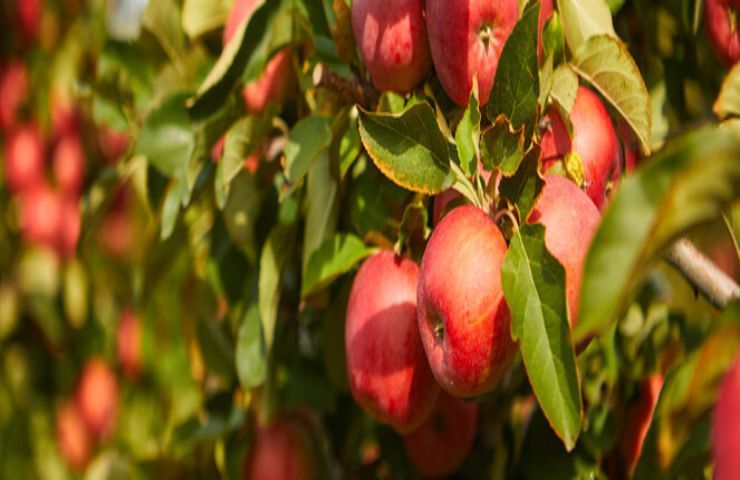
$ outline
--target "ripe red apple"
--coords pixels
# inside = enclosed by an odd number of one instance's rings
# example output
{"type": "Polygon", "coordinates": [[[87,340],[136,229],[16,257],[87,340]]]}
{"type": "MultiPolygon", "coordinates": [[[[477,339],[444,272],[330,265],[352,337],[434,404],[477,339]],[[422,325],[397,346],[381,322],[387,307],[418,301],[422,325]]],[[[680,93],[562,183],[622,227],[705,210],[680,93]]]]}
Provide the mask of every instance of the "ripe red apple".
{"type": "Polygon", "coordinates": [[[118,360],[127,378],[133,380],[138,377],[141,367],[141,340],[142,334],[140,318],[131,309],[126,309],[120,314],[117,336],[117,344],[118,360]]]}
{"type": "Polygon", "coordinates": [[[569,309],[571,326],[577,323],[579,310],[580,288],[585,260],[592,238],[598,228],[601,217],[600,213],[588,196],[575,183],[564,177],[553,175],[547,175],[542,193],[529,218],[530,223],[542,223],[545,227],[545,243],[548,250],[564,267],[566,278],[566,296],[569,309]]]}
{"type": "Polygon", "coordinates": [[[485,106],[492,88],[502,49],[518,18],[518,0],[500,0],[495,2],[488,0],[426,0],[426,22],[433,63],[440,82],[448,96],[459,105],[467,106],[474,79],[477,74],[480,104],[485,106]]]}
{"type": "Polygon", "coordinates": [[[8,136],[5,146],[5,172],[6,182],[11,192],[18,192],[27,188],[43,179],[44,173],[44,149],[43,140],[37,128],[33,124],[28,124],[17,129],[8,136]]]}
{"type": "Polygon", "coordinates": [[[606,108],[597,95],[586,87],[580,86],[570,116],[573,129],[573,139],[569,135],[565,123],[554,105],[549,108],[547,115],[549,125],[543,133],[541,141],[541,155],[544,171],[571,151],[577,153],[581,160],[584,168],[586,191],[596,206],[601,209],[605,199],[607,182],[612,177],[614,170],[620,166],[621,150],[613,124],[606,108]]]}
{"type": "Polygon", "coordinates": [[[15,3],[18,24],[17,22],[16,26],[24,43],[28,44],[36,40],[38,36],[42,13],[42,0],[16,0],[15,3]]]}
{"type": "Polygon", "coordinates": [[[73,257],[76,253],[81,227],[80,199],[76,196],[63,196],[59,198],[60,204],[60,211],[58,240],[60,253],[65,257],[73,257]]]}
{"type": "Polygon", "coordinates": [[[73,470],[81,470],[87,463],[90,457],[92,447],[89,433],[85,424],[79,414],[73,402],[66,402],[57,413],[56,428],[56,437],[59,450],[62,456],[73,470]]]}
{"type": "Polygon", "coordinates": [[[300,425],[290,420],[284,418],[278,420],[271,425],[263,427],[257,427],[254,443],[249,454],[245,459],[244,474],[244,480],[311,480],[316,478],[315,466],[311,450],[310,442],[307,434],[300,425]]]}
{"type": "Polygon", "coordinates": [[[463,401],[443,392],[439,396],[433,410],[421,426],[413,432],[403,436],[404,445],[409,458],[418,471],[425,477],[443,477],[453,474],[461,465],[471,450],[476,431],[478,408],[477,403],[463,401]]]}
{"type": "MultiPolygon", "coordinates": [[[[292,65],[290,48],[286,47],[277,52],[267,63],[260,77],[246,85],[242,91],[247,111],[256,114],[262,114],[269,103],[282,103],[289,94],[292,83],[292,65]]],[[[260,0],[235,0],[226,23],[223,34],[223,43],[224,47],[230,41],[240,24],[251,16],[256,9],[261,4],[260,0]]]]}
{"type": "Polygon", "coordinates": [[[107,162],[111,163],[116,161],[128,150],[130,138],[128,133],[124,132],[120,132],[113,129],[106,125],[104,125],[98,129],[98,143],[102,154],[107,162]]]}
{"type": "Polygon", "coordinates": [[[418,267],[413,261],[402,258],[389,251],[383,251],[372,256],[364,261],[353,282],[347,309],[345,341],[347,370],[350,389],[356,401],[375,418],[391,425],[399,432],[407,432],[417,427],[429,413],[439,392],[439,388],[429,367],[417,328],[416,311],[418,267]]]}
{"type": "Polygon", "coordinates": [[[63,194],[72,195],[79,194],[84,180],[85,160],[85,154],[81,140],[77,134],[67,134],[62,137],[57,144],[54,150],[53,157],[53,169],[58,188],[63,194]]]}
{"type": "Polygon", "coordinates": [[[720,60],[729,67],[740,61],[740,0],[704,0],[704,19],[710,42],[720,60]]]}
{"type": "Polygon", "coordinates": [[[100,358],[93,358],[87,362],[81,375],[76,393],[76,404],[82,418],[92,435],[99,438],[107,436],[113,430],[118,407],[118,384],[114,373],[108,364],[100,358]]]}
{"type": "Polygon", "coordinates": [[[715,461],[714,480],[727,480],[740,478],[740,433],[740,426],[738,422],[738,412],[740,412],[740,355],[735,360],[733,365],[725,376],[718,396],[718,400],[713,414],[712,429],[711,433],[713,456],[715,461]]]}
{"type": "Polygon", "coordinates": [[[424,253],[420,269],[417,297],[419,330],[431,368],[439,384],[450,393],[457,396],[475,396],[492,389],[506,371],[515,354],[517,347],[510,335],[510,314],[503,295],[500,270],[507,247],[503,236],[494,221],[482,211],[472,206],[460,206],[446,215],[434,230],[424,253]]]}
{"type": "Polygon", "coordinates": [[[649,376],[641,382],[639,397],[636,403],[628,408],[625,416],[626,422],[619,446],[623,461],[631,477],[641,453],[644,441],[648,432],[664,381],[664,376],[658,372],[649,376]]]}
{"type": "Polygon", "coordinates": [[[424,5],[422,0],[354,0],[352,4],[351,17],[353,33],[363,62],[369,73],[376,88],[382,91],[388,90],[404,93],[414,88],[423,78],[431,66],[431,60],[424,16],[424,5]]]}
{"type": "Polygon", "coordinates": [[[58,238],[61,219],[61,203],[59,197],[44,180],[32,185],[20,194],[20,219],[21,231],[25,240],[33,244],[56,247],[58,238]]]}
{"type": "Polygon", "coordinates": [[[0,129],[7,132],[16,125],[18,109],[28,96],[28,80],[25,65],[20,62],[13,62],[0,67],[0,97],[3,100],[0,104],[0,129]]]}

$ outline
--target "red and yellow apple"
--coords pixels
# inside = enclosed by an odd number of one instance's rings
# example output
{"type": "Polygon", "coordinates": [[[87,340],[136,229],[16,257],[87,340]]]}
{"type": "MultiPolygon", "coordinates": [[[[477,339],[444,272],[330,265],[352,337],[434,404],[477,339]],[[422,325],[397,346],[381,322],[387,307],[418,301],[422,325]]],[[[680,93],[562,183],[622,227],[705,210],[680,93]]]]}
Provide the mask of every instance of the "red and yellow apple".
{"type": "Polygon", "coordinates": [[[61,205],[60,198],[44,180],[32,185],[21,193],[19,197],[20,207],[20,221],[21,231],[24,239],[33,244],[57,248],[61,221],[61,205]]]}
{"type": "Polygon", "coordinates": [[[79,136],[76,134],[67,134],[60,138],[54,150],[52,164],[57,186],[60,191],[64,194],[71,195],[78,195],[83,185],[84,178],[85,162],[85,155],[83,146],[79,136]]]}
{"type": "Polygon", "coordinates": [[[635,403],[629,406],[625,416],[626,420],[623,433],[619,443],[619,449],[624,465],[631,476],[641,455],[643,444],[648,432],[664,381],[664,376],[659,373],[653,373],[640,383],[639,397],[635,403]]]}
{"type": "Polygon", "coordinates": [[[140,317],[130,309],[126,309],[120,315],[117,333],[117,346],[118,360],[125,375],[131,380],[136,379],[140,373],[141,365],[141,339],[142,335],[141,322],[140,317]]]}
{"type": "Polygon", "coordinates": [[[243,476],[245,480],[311,480],[316,478],[315,465],[307,432],[297,423],[286,418],[282,418],[267,426],[258,426],[255,435],[255,440],[249,453],[245,460],[243,476]]]}
{"type": "Polygon", "coordinates": [[[94,437],[99,438],[105,437],[110,434],[114,426],[117,414],[119,397],[117,380],[113,371],[105,361],[99,358],[94,358],[87,361],[80,378],[76,393],[76,405],[81,417],[88,429],[94,437]]]}
{"type": "Polygon", "coordinates": [[[41,135],[35,125],[29,124],[18,128],[8,135],[5,145],[5,179],[9,189],[13,192],[22,191],[43,180],[44,176],[44,143],[41,135]]]}
{"type": "Polygon", "coordinates": [[[6,132],[10,130],[16,125],[19,107],[21,106],[28,96],[28,79],[25,66],[20,62],[12,62],[5,65],[0,66],[0,98],[3,100],[0,103],[0,129],[6,132]]]}
{"type": "Polygon", "coordinates": [[[719,391],[718,400],[713,413],[711,437],[713,456],[715,462],[714,475],[714,480],[730,480],[740,478],[740,424],[738,420],[738,412],[740,412],[740,356],[738,356],[729,370],[726,374],[719,391]]]}
{"type": "Polygon", "coordinates": [[[704,19],[710,42],[715,52],[722,62],[730,67],[740,60],[740,0],[704,0],[704,19]]]}
{"type": "Polygon", "coordinates": [[[80,416],[74,403],[68,402],[61,407],[57,413],[56,426],[56,438],[60,453],[70,467],[75,470],[81,470],[87,463],[90,457],[92,446],[92,442],[86,425],[80,416]]]}

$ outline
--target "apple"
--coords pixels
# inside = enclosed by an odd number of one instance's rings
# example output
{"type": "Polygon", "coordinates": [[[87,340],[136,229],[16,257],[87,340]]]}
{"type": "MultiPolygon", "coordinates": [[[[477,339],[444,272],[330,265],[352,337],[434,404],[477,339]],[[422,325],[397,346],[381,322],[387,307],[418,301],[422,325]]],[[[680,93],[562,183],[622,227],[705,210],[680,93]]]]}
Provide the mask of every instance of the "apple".
{"type": "Polygon", "coordinates": [[[140,318],[130,309],[126,309],[120,314],[117,336],[117,345],[118,359],[125,376],[131,380],[136,379],[140,373],[141,365],[141,339],[142,335],[141,322],[140,318]]]}
{"type": "Polygon", "coordinates": [[[631,129],[625,121],[621,120],[618,122],[619,126],[619,135],[623,146],[624,156],[624,165],[626,174],[628,175],[632,174],[637,167],[641,160],[641,154],[639,149],[639,145],[633,134],[631,129]]]}
{"type": "Polygon", "coordinates": [[[0,66],[0,98],[4,99],[0,105],[0,128],[6,133],[16,125],[18,109],[28,96],[28,78],[26,69],[23,63],[15,61],[4,66],[0,66]]]}
{"type": "Polygon", "coordinates": [[[74,195],[79,194],[84,180],[85,160],[85,154],[81,140],[77,134],[66,134],[58,142],[54,150],[52,163],[54,174],[59,190],[64,194],[70,194],[74,195]]]}
{"type": "Polygon", "coordinates": [[[58,242],[60,253],[65,257],[73,257],[76,253],[78,241],[80,236],[81,222],[80,201],[77,196],[63,196],[59,199],[60,203],[58,242]]]}
{"type": "Polygon", "coordinates": [[[571,140],[567,127],[555,106],[551,104],[547,114],[548,125],[541,136],[541,154],[543,171],[547,171],[553,164],[571,152],[578,154],[584,167],[585,185],[587,193],[596,206],[601,209],[606,197],[607,181],[612,178],[615,169],[620,168],[621,162],[621,148],[612,122],[606,107],[595,93],[584,86],[580,86],[569,118],[573,128],[573,136],[571,140]]]}
{"type": "Polygon", "coordinates": [[[20,207],[20,224],[22,234],[25,240],[33,244],[56,247],[61,219],[61,205],[59,197],[44,180],[31,186],[22,192],[19,199],[20,207]]]}
{"type": "Polygon", "coordinates": [[[56,426],[56,438],[60,453],[70,467],[75,470],[82,470],[89,460],[92,448],[90,436],[86,426],[79,414],[74,403],[68,402],[61,407],[57,413],[56,426]]]}
{"type": "Polygon", "coordinates": [[[495,2],[488,0],[426,0],[426,22],[433,63],[440,82],[448,96],[459,105],[467,106],[474,79],[477,75],[480,105],[486,105],[493,84],[500,56],[504,45],[518,19],[518,0],[500,0],[495,2]]]}
{"type": "Polygon", "coordinates": [[[421,426],[413,432],[403,436],[403,442],[408,456],[412,463],[421,474],[426,477],[444,477],[452,474],[460,467],[472,448],[473,442],[475,436],[478,413],[478,404],[471,402],[467,402],[443,392],[439,396],[433,410],[421,426]]]}
{"type": "Polygon", "coordinates": [[[44,147],[41,135],[35,125],[29,124],[12,131],[6,140],[5,149],[5,172],[6,182],[11,192],[19,192],[42,180],[44,176],[44,147]]]}
{"type": "Polygon", "coordinates": [[[38,36],[42,13],[42,0],[15,0],[15,6],[17,10],[17,27],[22,38],[25,43],[29,44],[36,40],[38,36]]]}
{"type": "Polygon", "coordinates": [[[130,137],[128,133],[124,131],[117,131],[106,125],[102,125],[98,130],[98,143],[101,152],[106,161],[110,163],[114,162],[124,155],[128,149],[130,140],[130,137]]]}
{"type": "Polygon", "coordinates": [[[664,381],[664,376],[659,373],[653,373],[640,383],[639,397],[636,403],[629,406],[625,415],[626,421],[619,445],[622,460],[631,476],[641,455],[643,444],[648,432],[664,381]]]}
{"type": "Polygon", "coordinates": [[[462,206],[454,209],[443,218],[432,233],[421,262],[417,294],[418,324],[423,344],[433,373],[441,387],[453,395],[464,397],[475,396],[491,390],[506,371],[516,352],[517,346],[510,336],[510,313],[504,299],[501,281],[501,267],[507,246],[503,236],[494,221],[481,210],[471,206],[462,206]]]}
{"type": "MultiPolygon", "coordinates": [[[[450,188],[438,194],[434,197],[433,204],[433,225],[437,225],[444,215],[454,207],[464,204],[466,201],[460,193],[453,189],[450,188]]],[[[481,162],[479,160],[479,170],[481,177],[483,187],[485,188],[489,181],[492,175],[492,172],[485,170],[481,162]]],[[[499,186],[496,183],[496,188],[499,186]]]]}
{"type": "MultiPolygon", "coordinates": [[[[286,99],[290,92],[292,84],[292,66],[291,51],[289,47],[285,47],[277,52],[267,63],[263,72],[257,79],[246,85],[242,91],[247,111],[254,114],[262,114],[269,103],[281,103],[286,99]]],[[[223,34],[223,46],[227,45],[242,22],[250,18],[253,13],[262,2],[258,0],[235,0],[226,22],[223,34]]]]}
{"type": "Polygon", "coordinates": [[[528,220],[532,223],[542,223],[545,227],[545,243],[548,250],[561,264],[565,271],[567,304],[569,309],[571,326],[577,323],[579,310],[580,288],[585,260],[592,239],[599,225],[601,218],[600,212],[586,194],[567,178],[555,175],[546,175],[544,188],[528,220]]]}
{"type": "Polygon", "coordinates": [[[399,432],[410,432],[421,423],[430,411],[439,392],[439,388],[429,367],[419,335],[416,317],[418,266],[413,261],[400,257],[389,251],[382,251],[365,260],[354,279],[347,306],[345,339],[346,359],[349,386],[355,400],[377,420],[391,425],[399,432]]]}
{"type": "Polygon", "coordinates": [[[94,358],[87,361],[80,378],[76,393],[76,400],[77,408],[85,424],[94,437],[100,438],[105,437],[112,431],[116,418],[118,406],[118,384],[114,373],[108,364],[100,358],[94,358]]]}
{"type": "Polygon", "coordinates": [[[727,480],[740,478],[740,433],[740,427],[738,423],[738,413],[740,409],[740,356],[738,356],[725,376],[720,389],[716,406],[713,413],[711,437],[713,456],[715,463],[714,480],[727,480]]]}
{"type": "Polygon", "coordinates": [[[354,37],[364,65],[370,74],[374,86],[381,91],[389,90],[401,93],[409,92],[421,81],[431,66],[431,60],[424,16],[424,5],[422,0],[353,0],[351,11],[351,20],[354,37]]]}
{"type": "Polygon", "coordinates": [[[245,458],[244,475],[244,480],[311,480],[317,477],[309,439],[307,434],[298,423],[284,417],[267,426],[258,426],[255,433],[255,440],[249,453],[245,458]]]}
{"type": "Polygon", "coordinates": [[[740,60],[740,17],[738,14],[740,10],[740,0],[704,0],[704,19],[710,42],[716,54],[722,62],[730,67],[740,60]]]}

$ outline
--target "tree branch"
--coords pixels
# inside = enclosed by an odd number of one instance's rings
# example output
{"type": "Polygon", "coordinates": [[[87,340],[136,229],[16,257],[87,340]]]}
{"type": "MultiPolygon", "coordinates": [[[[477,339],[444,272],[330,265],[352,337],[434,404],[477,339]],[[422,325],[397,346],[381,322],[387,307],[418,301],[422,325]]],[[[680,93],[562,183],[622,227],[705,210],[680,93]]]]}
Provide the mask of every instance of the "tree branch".
{"type": "Polygon", "coordinates": [[[363,83],[355,77],[348,79],[337,74],[329,69],[323,63],[318,63],[314,68],[312,76],[314,86],[328,88],[338,93],[342,98],[350,103],[357,103],[364,107],[371,105],[377,102],[379,96],[377,91],[371,86],[363,83]]]}
{"type": "Polygon", "coordinates": [[[720,309],[724,308],[729,302],[740,297],[740,287],[736,282],[704,255],[686,238],[680,238],[671,246],[666,254],[667,261],[681,273],[684,278],[708,299],[711,304],[720,309]]]}

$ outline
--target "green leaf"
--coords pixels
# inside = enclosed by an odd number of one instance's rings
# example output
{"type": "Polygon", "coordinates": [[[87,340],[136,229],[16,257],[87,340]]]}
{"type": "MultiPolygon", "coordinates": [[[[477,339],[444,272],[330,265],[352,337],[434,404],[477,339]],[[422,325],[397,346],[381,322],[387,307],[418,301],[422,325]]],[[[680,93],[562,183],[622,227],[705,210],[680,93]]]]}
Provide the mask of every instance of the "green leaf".
{"type": "Polygon", "coordinates": [[[453,181],[450,165],[450,153],[448,144],[437,123],[434,111],[427,103],[417,103],[399,114],[376,114],[360,109],[359,124],[360,137],[365,148],[379,170],[396,184],[406,189],[426,194],[436,194],[450,187],[453,181]]]}
{"type": "Polygon", "coordinates": [[[599,35],[590,38],[576,53],[573,59],[572,68],[584,79],[594,86],[629,124],[639,140],[645,153],[649,154],[651,149],[652,121],[651,100],[639,70],[625,44],[610,35],[599,35]]]}
{"type": "Polygon", "coordinates": [[[305,274],[302,281],[301,296],[306,297],[317,292],[329,284],[337,277],[347,272],[372,252],[373,250],[365,246],[359,238],[352,234],[340,233],[332,236],[323,241],[319,247],[315,249],[308,262],[305,274]]]}
{"type": "Polygon", "coordinates": [[[481,143],[482,163],[487,170],[500,169],[503,174],[508,177],[512,176],[518,169],[524,156],[524,131],[522,127],[518,131],[513,129],[511,125],[505,117],[501,116],[491,126],[484,131],[481,143]]]}
{"type": "Polygon", "coordinates": [[[500,193],[515,206],[519,213],[520,223],[525,221],[534,205],[542,190],[544,183],[538,172],[539,160],[539,149],[532,148],[525,156],[513,177],[503,177],[500,182],[499,189],[500,193]]]}
{"type": "Polygon", "coordinates": [[[224,223],[232,241],[246,256],[252,262],[256,262],[257,254],[256,226],[264,194],[260,188],[257,179],[243,168],[233,181],[226,204],[222,212],[224,223]]]}
{"type": "Polygon", "coordinates": [[[563,25],[567,44],[571,52],[577,52],[586,42],[590,37],[598,35],[608,35],[617,38],[613,25],[611,13],[605,0],[557,0],[557,10],[560,15],[563,25]]]}
{"type": "Polygon", "coordinates": [[[477,168],[477,163],[480,156],[479,146],[480,136],[480,124],[481,118],[477,96],[474,90],[470,94],[469,103],[457,127],[455,134],[455,141],[461,168],[465,175],[468,177],[472,176],[477,168]]]}
{"type": "Polygon", "coordinates": [[[512,237],[501,271],[504,294],[511,313],[511,336],[520,343],[520,349],[529,380],[539,404],[553,429],[569,451],[573,449],[580,433],[583,409],[574,349],[567,315],[565,293],[565,272],[563,267],[546,249],[544,241],[545,228],[539,224],[524,224],[512,237]]]}
{"type": "Polygon", "coordinates": [[[320,156],[325,153],[331,143],[331,119],[326,117],[309,116],[296,123],[289,135],[288,140],[284,148],[285,160],[285,172],[287,179],[293,183],[300,181],[306,174],[314,161],[320,156]]]}
{"type": "Polygon", "coordinates": [[[191,39],[218,28],[224,24],[228,16],[232,2],[229,0],[184,0],[182,16],[182,25],[184,30],[191,39]]]}
{"type": "Polygon", "coordinates": [[[318,246],[328,237],[333,234],[336,228],[339,210],[337,201],[338,187],[336,180],[331,174],[329,167],[329,158],[328,153],[325,149],[311,167],[307,175],[305,205],[306,209],[303,242],[303,259],[302,264],[303,272],[305,276],[309,259],[318,246]]]}
{"type": "Polygon", "coordinates": [[[496,73],[494,83],[487,106],[486,113],[491,122],[503,113],[516,130],[524,125],[526,138],[530,138],[535,126],[537,115],[539,88],[539,79],[537,55],[539,2],[535,2],[525,10],[521,18],[517,23],[503,48],[496,73]]]}
{"type": "Polygon", "coordinates": [[[585,264],[581,295],[580,319],[574,331],[577,342],[607,329],[616,319],[627,303],[633,289],[643,277],[650,263],[675,239],[693,227],[720,217],[722,210],[740,196],[740,142],[732,135],[708,127],[690,133],[668,144],[666,148],[638,169],[635,174],[625,179],[610,204],[596,233],[585,264]]]}
{"type": "Polygon", "coordinates": [[[148,3],[143,16],[143,25],[155,36],[173,64],[181,66],[186,55],[186,37],[180,22],[180,12],[179,3],[174,0],[159,0],[148,3]]]}
{"type": "Polygon", "coordinates": [[[196,325],[198,342],[207,368],[221,376],[230,377],[234,372],[234,357],[233,342],[226,335],[221,324],[216,323],[213,319],[207,318],[199,318],[196,325]]]}
{"type": "Polygon", "coordinates": [[[563,27],[560,15],[557,11],[553,11],[550,17],[545,24],[542,31],[542,42],[544,50],[546,56],[551,57],[558,62],[562,58],[565,47],[565,41],[563,27]]]}
{"type": "Polygon", "coordinates": [[[408,256],[419,263],[424,250],[426,240],[431,232],[428,226],[428,209],[421,197],[417,195],[409,204],[405,209],[398,232],[398,239],[396,251],[401,252],[402,247],[406,249],[411,253],[408,256]]]}
{"type": "Polygon", "coordinates": [[[268,356],[272,348],[277,318],[277,312],[281,291],[280,285],[283,273],[293,251],[295,242],[295,225],[278,225],[271,231],[264,245],[260,259],[258,302],[260,316],[266,349],[268,356]]]}
{"type": "Polygon", "coordinates": [[[565,113],[563,118],[567,118],[572,110],[573,106],[575,102],[579,84],[577,76],[569,66],[565,65],[559,65],[553,73],[552,87],[550,91],[550,97],[556,102],[560,109],[561,113],[565,113]]]}
{"type": "Polygon", "coordinates": [[[724,79],[719,95],[713,106],[713,110],[719,119],[723,119],[731,115],[740,116],[740,63],[736,63],[724,79]]]}
{"type": "Polygon", "coordinates": [[[150,163],[166,176],[185,176],[195,145],[195,138],[190,119],[184,105],[185,95],[179,94],[167,98],[146,117],[135,148],[135,153],[145,155],[150,163]]]}
{"type": "Polygon", "coordinates": [[[238,379],[243,388],[249,389],[260,385],[264,382],[266,375],[266,356],[262,337],[262,333],[259,312],[257,307],[253,305],[247,309],[239,327],[235,355],[236,368],[238,379]]]}

